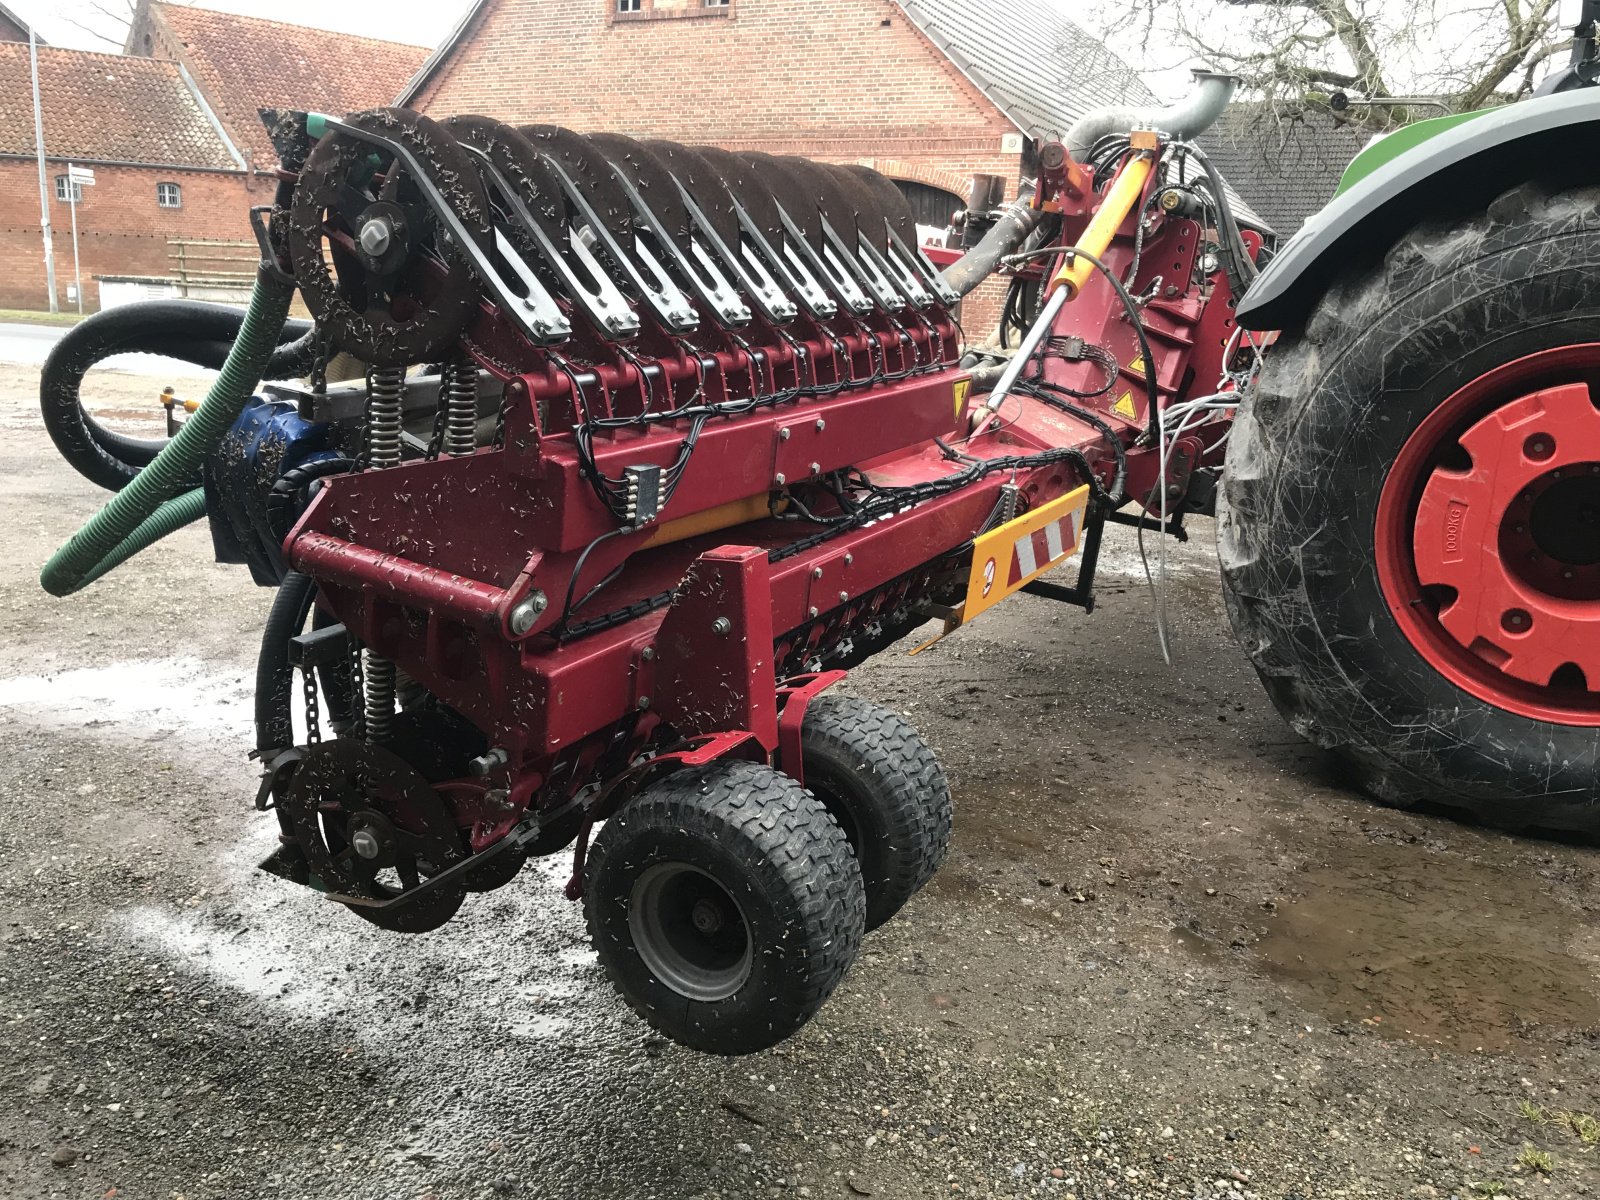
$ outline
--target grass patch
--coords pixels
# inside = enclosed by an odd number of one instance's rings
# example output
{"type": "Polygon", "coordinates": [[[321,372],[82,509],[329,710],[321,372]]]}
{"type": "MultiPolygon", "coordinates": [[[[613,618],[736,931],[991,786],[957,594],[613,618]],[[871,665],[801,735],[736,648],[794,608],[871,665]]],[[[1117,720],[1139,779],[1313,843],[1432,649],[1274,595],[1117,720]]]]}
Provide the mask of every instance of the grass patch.
{"type": "Polygon", "coordinates": [[[1484,1180],[1468,1182],[1469,1191],[1474,1195],[1490,1197],[1507,1193],[1507,1186],[1503,1181],[1497,1180],[1484,1180]]]}
{"type": "Polygon", "coordinates": [[[1568,1110],[1556,1110],[1548,1109],[1527,1100],[1521,1100],[1518,1105],[1518,1115],[1534,1124],[1555,1124],[1564,1128],[1577,1137],[1583,1145],[1591,1147],[1600,1145],[1600,1119],[1593,1114],[1568,1110]]]}
{"type": "Polygon", "coordinates": [[[1546,1151],[1540,1150],[1530,1144],[1524,1144],[1516,1159],[1516,1164],[1524,1169],[1533,1171],[1548,1175],[1552,1173],[1554,1164],[1552,1156],[1546,1151]]]}
{"type": "Polygon", "coordinates": [[[54,313],[26,310],[0,309],[0,322],[22,323],[57,326],[71,326],[83,319],[76,311],[54,313]]]}

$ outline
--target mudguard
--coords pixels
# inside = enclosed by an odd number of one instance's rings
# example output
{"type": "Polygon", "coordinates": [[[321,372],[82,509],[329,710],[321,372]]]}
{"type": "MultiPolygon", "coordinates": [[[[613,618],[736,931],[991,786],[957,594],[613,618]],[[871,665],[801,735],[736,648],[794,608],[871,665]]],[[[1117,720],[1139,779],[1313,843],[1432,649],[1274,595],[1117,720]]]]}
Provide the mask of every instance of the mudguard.
{"type": "Polygon", "coordinates": [[[1364,153],[1348,173],[1338,195],[1292,237],[1252,285],[1235,312],[1239,326],[1258,331],[1297,329],[1334,278],[1353,264],[1373,260],[1425,216],[1463,204],[1481,205],[1508,188],[1540,175],[1600,174],[1592,152],[1600,129],[1600,89],[1583,89],[1519,102],[1470,117],[1439,118],[1440,131],[1418,143],[1404,129],[1364,153]],[[1396,138],[1405,150],[1354,179],[1365,157],[1396,138]]]}

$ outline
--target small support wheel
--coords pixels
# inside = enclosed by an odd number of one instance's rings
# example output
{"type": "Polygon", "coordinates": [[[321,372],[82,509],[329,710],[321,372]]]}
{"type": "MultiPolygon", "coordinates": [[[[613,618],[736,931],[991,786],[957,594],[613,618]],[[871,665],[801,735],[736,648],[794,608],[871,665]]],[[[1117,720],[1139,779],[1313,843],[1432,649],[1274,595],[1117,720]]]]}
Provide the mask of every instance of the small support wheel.
{"type": "Polygon", "coordinates": [[[819,801],[793,780],[763,765],[727,760],[677,772],[646,788],[605,824],[589,855],[585,875],[585,911],[596,952],[618,992],[639,1015],[673,1041],[704,1052],[735,1056],[769,1048],[801,1029],[833,991],[853,961],[862,935],[865,899],[859,866],[839,825],[819,801]]]}
{"type": "Polygon", "coordinates": [[[885,923],[930,880],[945,858],[952,831],[953,809],[949,785],[931,749],[906,719],[890,710],[853,696],[827,695],[813,700],[806,710],[801,737],[805,784],[839,821],[860,861],[867,901],[866,928],[870,931],[885,923]]]}

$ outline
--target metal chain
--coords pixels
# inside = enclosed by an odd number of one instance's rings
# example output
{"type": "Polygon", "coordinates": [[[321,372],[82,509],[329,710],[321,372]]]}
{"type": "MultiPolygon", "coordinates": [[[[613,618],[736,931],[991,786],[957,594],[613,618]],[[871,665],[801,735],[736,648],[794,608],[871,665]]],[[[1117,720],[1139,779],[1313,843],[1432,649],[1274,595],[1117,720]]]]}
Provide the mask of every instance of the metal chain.
{"type": "Polygon", "coordinates": [[[321,742],[318,694],[315,669],[309,666],[302,667],[302,674],[306,720],[306,741],[310,746],[321,742]]]}

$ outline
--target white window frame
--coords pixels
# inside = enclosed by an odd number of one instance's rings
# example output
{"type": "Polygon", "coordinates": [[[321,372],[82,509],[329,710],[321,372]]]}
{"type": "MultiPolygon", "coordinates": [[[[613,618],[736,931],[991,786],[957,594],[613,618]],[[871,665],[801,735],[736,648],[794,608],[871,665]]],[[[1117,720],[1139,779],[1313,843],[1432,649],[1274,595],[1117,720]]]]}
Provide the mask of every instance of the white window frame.
{"type": "Polygon", "coordinates": [[[57,202],[81,204],[83,197],[83,188],[82,183],[71,179],[66,173],[55,176],[55,194],[57,202]]]}
{"type": "Polygon", "coordinates": [[[182,208],[182,192],[181,185],[172,181],[158,181],[156,191],[158,208],[174,210],[182,208]],[[165,189],[171,189],[172,203],[167,203],[165,189]]]}

